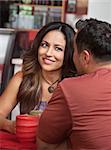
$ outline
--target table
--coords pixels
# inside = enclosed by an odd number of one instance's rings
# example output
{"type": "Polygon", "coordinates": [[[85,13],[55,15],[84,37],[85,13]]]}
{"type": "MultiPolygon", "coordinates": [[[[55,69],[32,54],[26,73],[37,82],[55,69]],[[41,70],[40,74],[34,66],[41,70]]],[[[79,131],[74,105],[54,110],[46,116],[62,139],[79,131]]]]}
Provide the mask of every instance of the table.
{"type": "Polygon", "coordinates": [[[37,150],[36,145],[37,144],[33,142],[23,143],[19,142],[16,136],[16,134],[12,134],[8,132],[1,130],[0,131],[0,150],[37,150]]]}

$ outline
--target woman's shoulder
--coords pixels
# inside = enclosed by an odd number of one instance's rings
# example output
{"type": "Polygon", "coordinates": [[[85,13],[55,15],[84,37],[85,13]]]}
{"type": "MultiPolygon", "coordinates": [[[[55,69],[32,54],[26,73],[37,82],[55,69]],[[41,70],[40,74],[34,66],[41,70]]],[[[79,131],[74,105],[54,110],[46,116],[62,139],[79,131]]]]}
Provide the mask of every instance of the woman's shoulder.
{"type": "Polygon", "coordinates": [[[22,75],[23,77],[22,72],[17,72],[17,73],[12,76],[14,77],[12,77],[7,85],[7,86],[4,91],[2,95],[3,99],[7,99],[7,97],[11,97],[9,98],[13,100],[11,101],[15,101],[15,98],[18,92],[20,85],[22,81],[22,77],[23,79],[22,75]]]}
{"type": "Polygon", "coordinates": [[[23,78],[23,72],[22,71],[18,71],[20,72],[15,73],[14,77],[17,78],[23,78]]]}
{"type": "Polygon", "coordinates": [[[23,78],[23,74],[22,71],[18,71],[20,72],[15,73],[12,78],[11,81],[15,84],[16,83],[20,84],[21,83],[23,78]]]}

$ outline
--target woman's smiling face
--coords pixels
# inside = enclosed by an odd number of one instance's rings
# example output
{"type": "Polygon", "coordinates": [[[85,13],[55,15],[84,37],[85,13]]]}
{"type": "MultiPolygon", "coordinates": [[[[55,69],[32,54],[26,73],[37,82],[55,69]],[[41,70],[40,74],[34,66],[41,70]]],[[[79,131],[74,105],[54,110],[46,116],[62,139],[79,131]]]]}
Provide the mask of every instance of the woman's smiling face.
{"type": "Polygon", "coordinates": [[[38,60],[42,69],[42,70],[47,71],[52,71],[61,70],[63,63],[65,50],[66,42],[65,38],[63,33],[57,30],[53,30],[53,31],[48,32],[44,37],[41,43],[40,42],[40,46],[38,50],[38,60]]]}

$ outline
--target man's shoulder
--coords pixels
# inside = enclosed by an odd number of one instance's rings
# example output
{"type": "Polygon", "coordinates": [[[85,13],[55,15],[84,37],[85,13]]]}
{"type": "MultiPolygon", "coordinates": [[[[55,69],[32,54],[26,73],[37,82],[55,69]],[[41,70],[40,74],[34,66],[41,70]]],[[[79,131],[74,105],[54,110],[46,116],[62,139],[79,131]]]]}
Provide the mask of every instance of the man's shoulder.
{"type": "Polygon", "coordinates": [[[64,79],[60,84],[60,86],[63,92],[64,93],[68,94],[69,93],[74,93],[78,91],[82,90],[89,87],[87,86],[90,84],[92,84],[92,77],[88,74],[85,75],[82,75],[77,77],[73,77],[64,79]]]}
{"type": "Polygon", "coordinates": [[[61,83],[61,85],[66,84],[70,84],[79,83],[83,81],[87,81],[87,80],[89,77],[88,73],[87,75],[83,75],[75,77],[65,78],[61,83]]]}

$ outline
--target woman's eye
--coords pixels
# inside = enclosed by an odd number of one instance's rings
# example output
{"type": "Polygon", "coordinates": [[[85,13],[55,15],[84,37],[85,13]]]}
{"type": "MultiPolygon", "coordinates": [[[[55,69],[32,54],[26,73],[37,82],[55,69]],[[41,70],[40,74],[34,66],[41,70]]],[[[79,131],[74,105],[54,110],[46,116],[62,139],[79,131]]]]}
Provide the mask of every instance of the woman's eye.
{"type": "Polygon", "coordinates": [[[63,51],[63,49],[59,47],[54,48],[57,50],[55,51],[63,51]]]}
{"type": "Polygon", "coordinates": [[[44,48],[46,48],[48,45],[45,43],[41,43],[41,45],[40,46],[44,48]]]}

